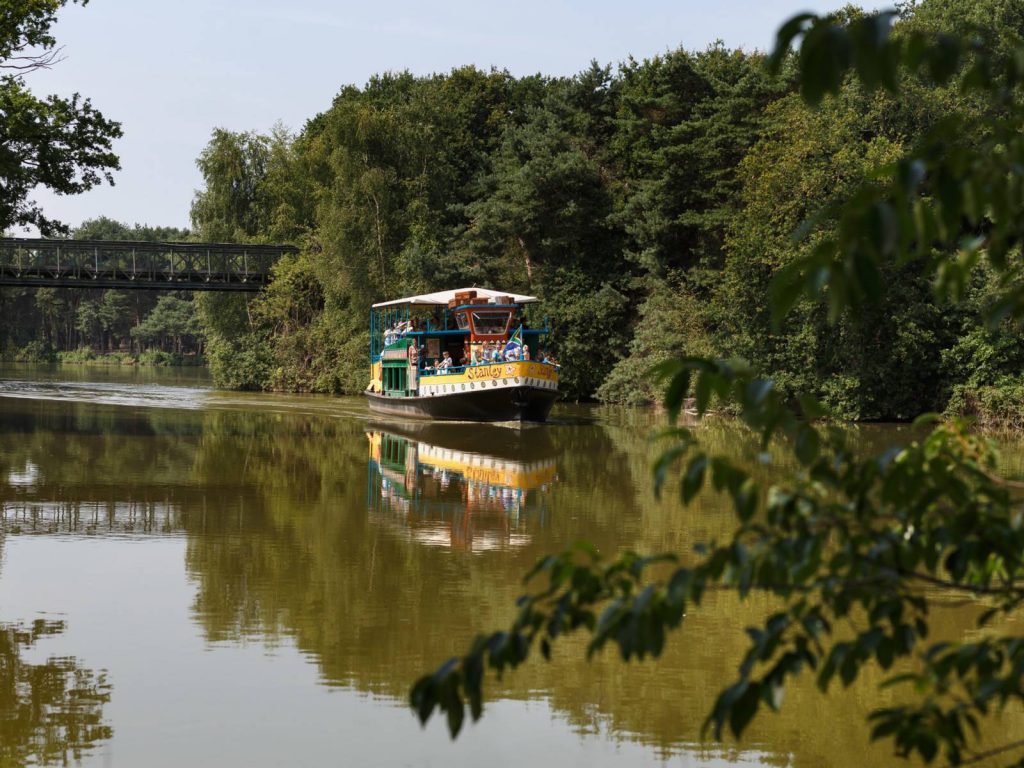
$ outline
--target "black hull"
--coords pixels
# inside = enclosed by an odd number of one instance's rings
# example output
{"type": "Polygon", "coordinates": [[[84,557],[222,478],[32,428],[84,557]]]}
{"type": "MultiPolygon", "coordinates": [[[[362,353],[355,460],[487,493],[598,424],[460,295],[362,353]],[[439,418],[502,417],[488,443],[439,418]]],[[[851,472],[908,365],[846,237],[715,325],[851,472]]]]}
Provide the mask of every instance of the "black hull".
{"type": "Polygon", "coordinates": [[[546,420],[557,397],[557,391],[540,389],[532,387],[502,387],[504,388],[428,396],[406,397],[390,397],[375,393],[367,392],[370,410],[377,413],[410,418],[452,421],[501,422],[542,422],[546,420]]]}

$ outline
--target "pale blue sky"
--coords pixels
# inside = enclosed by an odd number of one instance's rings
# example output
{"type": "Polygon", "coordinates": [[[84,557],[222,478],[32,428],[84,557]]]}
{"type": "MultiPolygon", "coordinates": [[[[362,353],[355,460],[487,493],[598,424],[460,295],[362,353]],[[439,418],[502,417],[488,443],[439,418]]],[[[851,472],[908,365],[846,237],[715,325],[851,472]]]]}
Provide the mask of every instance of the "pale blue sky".
{"type": "Polygon", "coordinates": [[[38,93],[83,93],[110,118],[122,121],[125,137],[116,144],[123,165],[112,188],[106,185],[80,196],[58,197],[41,191],[37,197],[47,213],[72,225],[102,214],[129,223],[187,226],[190,201],[201,180],[194,162],[214,127],[267,131],[278,121],[299,130],[307,119],[329,107],[333,95],[346,83],[363,84],[374,72],[408,69],[420,75],[466,64],[507,69],[514,74],[572,74],[586,67],[592,58],[604,63],[647,57],[678,46],[699,50],[719,39],[733,47],[768,49],[779,22],[800,10],[828,10],[843,4],[837,0],[632,0],[523,0],[503,4],[466,0],[358,2],[347,0],[92,0],[87,7],[69,6],[62,11],[55,32],[67,58],[52,70],[30,75],[30,86],[38,93]]]}

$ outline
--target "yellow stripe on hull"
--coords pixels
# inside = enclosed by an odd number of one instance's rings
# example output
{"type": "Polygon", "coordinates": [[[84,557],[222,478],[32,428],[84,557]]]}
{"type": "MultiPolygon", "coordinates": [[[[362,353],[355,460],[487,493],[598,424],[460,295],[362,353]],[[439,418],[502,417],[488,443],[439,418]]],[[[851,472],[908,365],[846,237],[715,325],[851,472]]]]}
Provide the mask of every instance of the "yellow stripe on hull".
{"type": "Polygon", "coordinates": [[[545,389],[557,389],[558,381],[558,371],[553,365],[529,361],[518,361],[470,366],[457,373],[445,374],[422,374],[419,381],[421,394],[439,385],[444,385],[447,390],[454,391],[453,385],[477,385],[481,383],[494,385],[513,386],[534,386],[545,389]]]}

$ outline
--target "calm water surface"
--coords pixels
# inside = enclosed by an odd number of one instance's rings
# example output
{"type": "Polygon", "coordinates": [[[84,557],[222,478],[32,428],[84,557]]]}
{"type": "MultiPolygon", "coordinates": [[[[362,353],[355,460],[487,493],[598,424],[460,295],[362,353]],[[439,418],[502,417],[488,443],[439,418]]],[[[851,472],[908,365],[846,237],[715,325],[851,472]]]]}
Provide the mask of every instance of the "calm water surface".
{"type": "MultiPolygon", "coordinates": [[[[210,390],[203,372],[0,366],[0,765],[75,763],[104,766],[419,766],[540,765],[585,766],[857,766],[889,762],[885,749],[866,750],[865,715],[879,700],[871,674],[847,696],[818,697],[809,687],[791,689],[782,714],[763,717],[740,744],[701,743],[699,729],[719,687],[730,679],[746,644],[743,629],[773,608],[770,602],[717,596],[676,635],[659,665],[622,665],[610,656],[582,663],[582,643],[570,641],[551,664],[537,662],[501,683],[492,682],[486,718],[452,743],[438,720],[422,731],[404,703],[411,681],[466,645],[474,633],[508,623],[522,575],[539,556],[585,538],[610,554],[622,549],[691,551],[694,543],[727,533],[730,517],[714,498],[688,510],[651,497],[647,435],[657,418],[639,411],[560,407],[551,424],[517,433],[497,426],[384,424],[371,418],[360,399],[225,394],[210,390]]],[[[728,424],[703,427],[704,440],[720,452],[753,450],[728,424]]],[[[975,609],[960,606],[939,616],[940,630],[953,638],[968,633],[975,609]]],[[[865,446],[906,438],[898,426],[860,429],[865,446]]],[[[1024,731],[1020,723],[1007,719],[1006,731],[1024,731]]]]}

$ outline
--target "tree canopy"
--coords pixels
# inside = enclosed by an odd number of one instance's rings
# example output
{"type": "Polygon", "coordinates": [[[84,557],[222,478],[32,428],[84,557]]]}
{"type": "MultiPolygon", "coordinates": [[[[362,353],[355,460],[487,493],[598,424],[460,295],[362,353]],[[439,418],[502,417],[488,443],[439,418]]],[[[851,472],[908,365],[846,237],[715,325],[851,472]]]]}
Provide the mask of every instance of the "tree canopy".
{"type": "MultiPolygon", "coordinates": [[[[51,31],[58,10],[67,4],[67,0],[15,0],[0,7],[0,231],[15,227],[36,227],[45,235],[66,231],[66,226],[46,216],[30,196],[35,188],[41,186],[60,194],[79,194],[105,181],[113,185],[112,171],[120,168],[112,143],[122,135],[120,125],[107,119],[85,98],[76,93],[69,97],[53,95],[38,98],[29,90],[27,79],[32,71],[52,66],[60,61],[61,55],[51,31]]],[[[74,0],[84,6],[88,0],[74,0]]]]}
{"type": "MultiPolygon", "coordinates": [[[[975,272],[963,304],[945,307],[921,272],[899,262],[880,269],[880,280],[891,288],[881,301],[831,319],[824,305],[804,299],[775,328],[767,296],[774,274],[815,249],[814,237],[793,244],[790,232],[826,204],[848,198],[875,168],[906,155],[918,137],[958,115],[966,129],[992,112],[984,99],[928,77],[903,77],[898,95],[845,79],[839,92],[816,107],[802,99],[795,77],[799,60],[785,56],[772,77],[761,53],[732,50],[718,44],[701,51],[673,50],[613,66],[592,62],[573,77],[521,76],[466,67],[424,77],[392,72],[340,90],[330,105],[293,135],[278,128],[266,135],[216,130],[198,163],[206,181],[192,207],[194,229],[203,237],[256,242],[288,240],[304,253],[279,265],[281,287],[249,301],[243,312],[209,314],[234,321],[208,327],[220,385],[239,385],[235,371],[246,368],[245,387],[355,393],[365,388],[366,312],[374,300],[472,283],[538,295],[553,332],[548,343],[562,365],[561,389],[567,399],[628,403],[657,402],[663,391],[644,371],[679,354],[744,357],[788,394],[811,393],[844,419],[906,419],[930,410],[977,414],[992,424],[1015,422],[1024,395],[1019,369],[1024,343],[1008,326],[978,327],[971,321],[994,287],[995,274],[975,272]]],[[[958,4],[929,0],[905,6],[897,27],[935,35],[957,29],[962,20],[958,4]]],[[[987,0],[993,49],[1006,52],[1017,27],[1011,4],[987,0]]],[[[237,305],[238,300],[209,297],[201,304],[237,305]]],[[[842,18],[858,19],[862,12],[847,7],[842,18]]]]}

